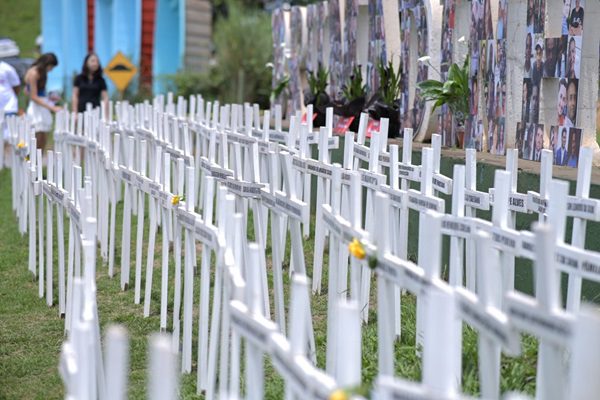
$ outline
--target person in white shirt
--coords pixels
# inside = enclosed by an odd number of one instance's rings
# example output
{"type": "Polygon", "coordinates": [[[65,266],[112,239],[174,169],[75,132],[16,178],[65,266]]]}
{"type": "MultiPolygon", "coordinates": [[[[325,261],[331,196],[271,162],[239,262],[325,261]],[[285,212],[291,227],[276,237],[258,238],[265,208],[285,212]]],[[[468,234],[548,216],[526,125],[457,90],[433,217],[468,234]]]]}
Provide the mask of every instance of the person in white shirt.
{"type": "MultiPolygon", "coordinates": [[[[8,131],[6,127],[6,117],[17,114],[18,110],[18,95],[20,87],[20,79],[15,69],[8,63],[0,61],[0,128],[3,132],[4,139],[8,139],[8,131]]],[[[8,150],[8,144],[6,141],[3,152],[8,150]]]]}

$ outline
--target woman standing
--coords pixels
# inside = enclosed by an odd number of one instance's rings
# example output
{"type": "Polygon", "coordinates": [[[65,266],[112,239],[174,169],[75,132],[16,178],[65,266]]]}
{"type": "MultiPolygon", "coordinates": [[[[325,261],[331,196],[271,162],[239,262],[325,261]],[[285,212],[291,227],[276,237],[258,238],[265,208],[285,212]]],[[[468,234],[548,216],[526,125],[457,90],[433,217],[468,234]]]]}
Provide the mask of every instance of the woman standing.
{"type": "Polygon", "coordinates": [[[83,113],[86,109],[86,104],[89,103],[95,108],[100,106],[100,100],[107,106],[108,100],[107,86],[102,74],[102,68],[100,64],[98,56],[94,53],[89,53],[84,60],[81,73],[75,78],[72,96],[72,111],[83,113]]]}
{"type": "Polygon", "coordinates": [[[24,79],[26,84],[25,90],[26,94],[31,98],[27,110],[27,115],[31,122],[36,134],[37,146],[44,151],[45,147],[47,134],[51,130],[53,121],[51,112],[56,112],[61,109],[50,102],[46,97],[46,90],[47,75],[58,63],[56,55],[52,53],[45,53],[36,60],[27,72],[24,79]]]}

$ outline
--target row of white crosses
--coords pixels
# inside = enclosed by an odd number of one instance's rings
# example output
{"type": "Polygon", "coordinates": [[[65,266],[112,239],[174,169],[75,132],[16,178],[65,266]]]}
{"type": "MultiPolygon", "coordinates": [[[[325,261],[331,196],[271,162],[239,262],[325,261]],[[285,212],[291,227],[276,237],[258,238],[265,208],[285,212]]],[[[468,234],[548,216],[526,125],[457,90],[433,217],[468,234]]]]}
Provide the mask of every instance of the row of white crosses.
{"type": "MultiPolygon", "coordinates": [[[[423,164],[425,172],[421,175],[423,175],[427,177],[431,172],[431,160],[430,162],[431,155],[431,151],[428,150],[424,152],[424,158],[423,156],[424,162],[423,164]]],[[[277,202],[275,202],[276,207],[275,209],[280,212],[283,212],[282,207],[286,210],[293,210],[293,206],[292,208],[290,208],[290,204],[294,204],[293,200],[292,202],[286,201],[288,202],[280,201],[279,204],[279,208],[277,208],[277,202]]],[[[416,200],[412,200],[412,203],[415,204],[419,204],[418,198],[415,193],[409,193],[408,193],[406,197],[409,200],[406,202],[411,203],[411,197],[410,195],[412,194],[412,199],[418,199],[416,200]]],[[[422,193],[423,191],[426,192],[421,194],[424,194],[426,196],[429,189],[427,187],[427,182],[433,182],[427,178],[422,181],[425,185],[425,187],[424,189],[422,185],[422,193]]],[[[188,180],[188,184],[185,186],[189,187],[193,187],[193,181],[194,183],[193,174],[190,179],[189,177],[188,180]]],[[[289,165],[290,163],[290,156],[284,156],[284,165],[289,165]]],[[[287,190],[287,195],[285,196],[287,199],[288,195],[293,197],[293,192],[290,188],[286,188],[287,190]]],[[[424,260],[420,260],[423,258],[427,258],[428,257],[421,257],[420,255],[419,259],[421,264],[427,264],[430,262],[428,261],[424,260]]],[[[292,168],[284,167],[284,169],[289,175],[289,171],[292,168]]],[[[286,185],[290,185],[289,181],[291,181],[289,179],[285,179],[286,185]]],[[[501,239],[499,240],[502,241],[502,237],[501,233],[503,232],[500,232],[500,235],[495,235],[497,236],[501,239]]],[[[426,206],[428,204],[425,202],[421,201],[422,205],[426,206]]],[[[591,204],[592,206],[596,204],[594,203],[589,203],[589,200],[586,204],[590,205],[591,204]]],[[[188,270],[187,265],[191,265],[193,264],[188,264],[186,260],[186,271],[188,270]]],[[[519,234],[520,236],[518,237],[525,237],[527,236],[523,234],[519,234]]],[[[296,251],[299,247],[301,250],[301,246],[297,246],[297,244],[295,247],[296,251]]],[[[376,134],[374,142],[378,141],[377,140],[377,136],[376,134]]],[[[296,213],[292,213],[297,216],[300,213],[294,212],[296,213]]],[[[293,233],[292,232],[292,236],[300,236],[293,233]]],[[[290,216],[293,221],[293,217],[292,215],[288,215],[289,218],[290,216]]],[[[572,267],[572,262],[570,262],[566,265],[571,265],[572,267]]],[[[425,252],[421,252],[419,253],[423,253],[424,256],[426,256],[426,254],[425,252]]],[[[275,193],[275,199],[278,199],[277,195],[275,193]]],[[[508,205],[508,201],[502,203],[508,205]]],[[[426,329],[425,327],[424,331],[426,332],[430,329],[426,329]]],[[[383,229],[384,232],[387,232],[387,229],[383,229]]],[[[573,209],[577,209],[577,207],[573,206],[573,209]]],[[[434,201],[433,200],[431,204],[433,204],[436,202],[434,201]]],[[[52,184],[53,179],[51,179],[50,181],[52,184]]],[[[274,169],[278,168],[276,167],[278,166],[274,166],[274,169]]],[[[276,179],[272,180],[274,181],[274,182],[278,180],[276,179]]],[[[384,207],[380,209],[386,209],[386,207],[384,207]]],[[[478,225],[486,225],[481,223],[478,225]]],[[[425,315],[428,315],[427,311],[426,313],[425,311],[425,315]]],[[[184,175],[180,173],[179,175],[183,176],[184,175]]],[[[280,224],[275,224],[275,226],[279,225],[280,224]]],[[[378,146],[375,146],[375,148],[378,148],[378,146]]],[[[226,156],[223,156],[223,158],[226,158],[226,156]]],[[[273,156],[271,156],[271,159],[273,159],[273,156]]],[[[528,243],[524,241],[523,241],[523,243],[528,243]]],[[[435,272],[435,268],[433,268],[434,272],[435,272]]],[[[572,204],[577,204],[576,202],[572,204]]],[[[283,213],[286,214],[290,214],[288,213],[283,213]]],[[[359,226],[361,225],[359,222],[359,226]]],[[[297,239],[295,242],[297,243],[297,239]]],[[[433,274],[435,277],[435,273],[433,274]]],[[[501,220],[501,217],[497,217],[500,218],[501,220]]],[[[277,158],[277,156],[274,157],[277,158]]],[[[281,196],[278,197],[281,198],[281,196]]],[[[507,196],[506,196],[507,198],[509,197],[507,196]]],[[[501,227],[500,227],[501,229],[503,228],[501,227]]],[[[293,228],[294,230],[296,229],[294,228],[293,228]]],[[[528,247],[531,248],[531,246],[528,247]]],[[[532,251],[530,250],[529,250],[530,252],[532,251]]],[[[420,317],[421,319],[423,318],[421,317],[420,317]]],[[[458,185],[461,186],[463,185],[458,185]]],[[[188,258],[187,256],[186,259],[188,258]]],[[[486,285],[481,285],[484,286],[486,285]]],[[[213,314],[214,316],[214,311],[213,314]]]]}

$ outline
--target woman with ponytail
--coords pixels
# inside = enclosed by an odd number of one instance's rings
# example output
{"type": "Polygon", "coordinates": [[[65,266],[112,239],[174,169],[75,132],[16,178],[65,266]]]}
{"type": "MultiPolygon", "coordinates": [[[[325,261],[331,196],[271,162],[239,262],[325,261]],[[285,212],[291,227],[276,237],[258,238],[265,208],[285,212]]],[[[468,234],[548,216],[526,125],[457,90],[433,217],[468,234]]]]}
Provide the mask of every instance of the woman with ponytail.
{"type": "Polygon", "coordinates": [[[47,75],[58,63],[57,56],[53,53],[45,53],[35,61],[27,72],[24,79],[26,84],[25,92],[31,98],[27,110],[27,115],[31,122],[36,134],[37,146],[44,151],[48,132],[51,130],[53,121],[51,112],[58,112],[61,108],[51,103],[46,96],[46,89],[47,75]]]}

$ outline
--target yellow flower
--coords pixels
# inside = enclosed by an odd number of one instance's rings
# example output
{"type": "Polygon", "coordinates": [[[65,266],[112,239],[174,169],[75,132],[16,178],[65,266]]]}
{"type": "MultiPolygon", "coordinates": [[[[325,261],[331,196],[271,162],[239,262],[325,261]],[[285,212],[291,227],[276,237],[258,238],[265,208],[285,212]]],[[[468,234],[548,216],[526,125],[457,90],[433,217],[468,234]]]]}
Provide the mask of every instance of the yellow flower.
{"type": "Polygon", "coordinates": [[[366,252],[363,246],[358,239],[354,238],[352,242],[350,243],[348,247],[350,254],[359,259],[362,260],[366,257],[366,252]]]}
{"type": "Polygon", "coordinates": [[[348,400],[349,397],[345,391],[341,389],[337,389],[331,393],[329,397],[329,400],[348,400]]]}
{"type": "Polygon", "coordinates": [[[29,161],[30,159],[28,155],[26,156],[25,157],[25,161],[29,161]]]}
{"type": "Polygon", "coordinates": [[[17,148],[20,149],[25,147],[25,143],[24,141],[20,141],[17,145],[17,148]]]}
{"type": "Polygon", "coordinates": [[[171,201],[172,205],[178,205],[181,200],[183,200],[183,196],[178,195],[174,195],[171,201]]]}

